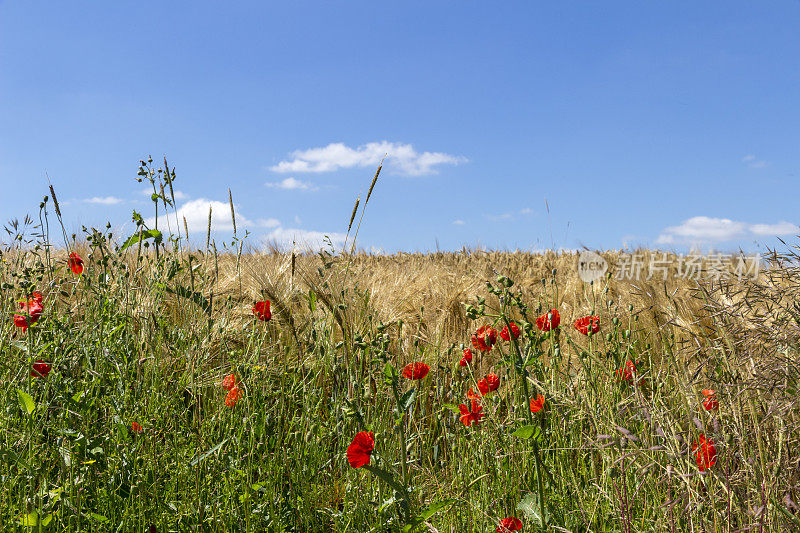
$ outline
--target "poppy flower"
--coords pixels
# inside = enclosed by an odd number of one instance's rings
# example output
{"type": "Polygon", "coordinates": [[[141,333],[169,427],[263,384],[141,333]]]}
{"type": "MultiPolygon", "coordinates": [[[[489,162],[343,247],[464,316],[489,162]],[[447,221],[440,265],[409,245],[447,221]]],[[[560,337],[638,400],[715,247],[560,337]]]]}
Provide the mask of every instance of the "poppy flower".
{"type": "Polygon", "coordinates": [[[541,411],[544,407],[545,398],[541,393],[534,399],[533,397],[530,401],[530,408],[531,412],[535,414],[541,411]]]}
{"type": "Polygon", "coordinates": [[[415,380],[419,380],[424,378],[429,372],[430,366],[424,363],[420,362],[409,363],[409,364],[405,366],[402,372],[403,376],[408,379],[415,380]]]}
{"type": "Polygon", "coordinates": [[[574,323],[575,329],[585,335],[589,335],[590,331],[593,334],[599,332],[600,328],[599,320],[599,316],[587,316],[577,319],[574,323]]]}
{"type": "Polygon", "coordinates": [[[347,458],[351,467],[358,468],[369,464],[371,454],[374,448],[374,436],[372,432],[363,431],[356,434],[353,440],[347,449],[347,458]]]}
{"type": "Polygon", "coordinates": [[[518,531],[522,529],[522,523],[520,519],[515,517],[508,517],[501,520],[498,527],[496,529],[496,533],[509,533],[514,531],[518,531]]]}
{"type": "Polygon", "coordinates": [[[51,365],[42,360],[38,360],[32,365],[32,369],[30,373],[31,377],[46,377],[50,373],[51,369],[51,365]]]}
{"type": "Polygon", "coordinates": [[[474,388],[470,388],[467,393],[467,398],[471,400],[473,399],[477,399],[481,398],[481,394],[479,393],[475,393],[473,389],[474,388]]]}
{"type": "Polygon", "coordinates": [[[227,376],[222,380],[222,385],[223,389],[229,391],[238,386],[239,382],[238,378],[236,374],[231,374],[227,376]]]}
{"type": "Polygon", "coordinates": [[[459,363],[459,365],[463,367],[465,366],[472,361],[473,357],[472,351],[468,348],[464,348],[463,351],[463,356],[459,363]]]}
{"type": "Polygon", "coordinates": [[[489,326],[483,325],[471,337],[471,342],[476,349],[487,352],[491,350],[496,341],[496,330],[495,330],[489,326]]]}
{"type": "Polygon", "coordinates": [[[630,360],[626,362],[623,368],[618,369],[617,372],[618,379],[622,381],[632,383],[633,381],[633,374],[636,370],[635,364],[630,360]]]}
{"type": "Polygon", "coordinates": [[[544,332],[549,331],[558,327],[560,323],[560,317],[559,313],[557,309],[551,309],[549,312],[544,314],[537,318],[537,328],[544,332]]]}
{"type": "Polygon", "coordinates": [[[33,298],[23,302],[18,303],[20,310],[25,312],[27,315],[15,314],[13,318],[15,326],[22,328],[23,333],[32,324],[36,322],[41,316],[43,312],[43,297],[39,291],[33,293],[33,298]]]}
{"type": "Polygon", "coordinates": [[[131,425],[131,431],[135,433],[141,433],[143,430],[141,425],[137,422],[132,422],[131,425]]]}
{"type": "Polygon", "coordinates": [[[499,388],[500,384],[500,380],[498,376],[493,373],[489,373],[486,378],[490,391],[495,391],[499,388]]]}
{"type": "Polygon", "coordinates": [[[239,400],[241,396],[241,391],[238,386],[234,386],[234,387],[230,389],[225,399],[225,405],[229,407],[234,407],[239,400]]]}
{"type": "Polygon", "coordinates": [[[482,395],[488,394],[490,391],[490,389],[487,378],[483,378],[477,382],[477,385],[479,390],[482,395]]]}
{"type": "Polygon", "coordinates": [[[712,410],[717,410],[719,407],[719,403],[716,396],[716,391],[709,389],[705,389],[700,392],[704,395],[703,404],[704,408],[709,411],[712,410]]]}
{"type": "Polygon", "coordinates": [[[700,434],[697,441],[695,441],[692,452],[696,454],[696,462],[699,470],[702,471],[709,469],[716,463],[716,449],[712,441],[706,438],[705,434],[700,434]]]}
{"type": "Polygon", "coordinates": [[[501,330],[499,334],[502,339],[509,342],[510,338],[509,329],[514,338],[518,338],[520,334],[520,330],[517,324],[513,322],[510,322],[510,329],[507,325],[501,330]]]}
{"type": "Polygon", "coordinates": [[[269,321],[271,318],[270,303],[269,299],[264,301],[256,302],[255,303],[252,308],[252,312],[256,315],[259,320],[264,321],[269,321]]]}
{"type": "Polygon", "coordinates": [[[473,399],[470,402],[470,409],[464,404],[459,404],[460,416],[460,421],[466,426],[475,425],[479,424],[484,415],[481,411],[484,407],[479,404],[477,400],[473,399]]]}
{"type": "Polygon", "coordinates": [[[74,252],[69,254],[68,264],[72,272],[77,275],[81,275],[84,270],[84,260],[76,253],[74,252]]]}

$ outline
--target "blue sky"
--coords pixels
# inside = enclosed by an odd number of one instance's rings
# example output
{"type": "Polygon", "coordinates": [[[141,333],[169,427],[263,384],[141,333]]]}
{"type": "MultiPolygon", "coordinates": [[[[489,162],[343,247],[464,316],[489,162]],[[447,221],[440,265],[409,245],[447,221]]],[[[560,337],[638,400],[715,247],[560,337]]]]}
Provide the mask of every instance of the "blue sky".
{"type": "Polygon", "coordinates": [[[753,2],[483,2],[463,1],[405,2],[0,2],[0,222],[36,213],[50,177],[63,204],[68,230],[107,222],[130,229],[130,210],[152,215],[152,206],[135,179],[139,158],[167,156],[178,175],[179,205],[198,241],[210,202],[224,202],[214,219],[222,238],[229,227],[227,197],[231,188],[241,225],[251,230],[253,246],[270,239],[318,241],[322,233],[341,239],[356,196],[364,197],[380,156],[390,153],[358,236],[362,247],[389,250],[457,249],[464,245],[498,249],[607,248],[642,245],[681,250],[689,246],[758,249],[796,234],[800,106],[799,1],[753,2]]]}

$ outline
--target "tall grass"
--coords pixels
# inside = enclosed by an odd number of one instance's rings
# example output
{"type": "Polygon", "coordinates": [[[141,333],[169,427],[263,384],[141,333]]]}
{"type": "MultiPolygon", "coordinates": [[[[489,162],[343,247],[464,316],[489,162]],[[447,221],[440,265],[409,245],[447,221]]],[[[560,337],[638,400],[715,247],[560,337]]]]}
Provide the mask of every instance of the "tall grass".
{"type": "MultiPolygon", "coordinates": [[[[375,255],[330,249],[317,254],[249,251],[240,236],[218,247],[210,235],[203,250],[187,248],[184,238],[159,237],[140,224],[132,240],[118,239],[109,229],[88,229],[81,240],[57,230],[46,199],[38,219],[8,225],[12,241],[1,252],[0,391],[0,518],[5,529],[53,531],[389,531],[493,531],[503,517],[521,517],[525,531],[784,531],[800,527],[796,489],[800,475],[798,460],[797,357],[800,335],[798,256],[794,253],[775,254],[760,279],[703,285],[682,280],[627,282],[610,278],[590,286],[577,278],[575,254],[464,251],[451,253],[375,255]],[[489,353],[475,350],[472,364],[461,367],[462,347],[479,326],[492,324],[499,330],[512,320],[524,330],[517,342],[499,340],[489,353]],[[480,399],[486,416],[476,427],[460,424],[458,406],[490,371],[500,376],[500,388],[480,399]],[[373,431],[376,443],[369,470],[349,467],[345,451],[358,431],[373,431]],[[24,333],[11,322],[18,303],[36,290],[44,293],[44,315],[24,333]],[[700,472],[692,446],[701,433],[714,441],[717,463],[700,472]],[[222,378],[237,373],[244,393],[235,407],[225,406],[222,378]],[[573,319],[599,314],[601,331],[587,338],[571,327],[573,319]],[[415,360],[431,365],[430,374],[419,382],[402,378],[399,370],[415,360]],[[557,308],[563,324],[552,332],[540,332],[535,318],[557,308]],[[274,317],[267,323],[253,318],[252,302],[270,299],[274,317]],[[75,276],[65,263],[72,250],[85,259],[85,272],[75,276]],[[701,389],[716,389],[719,410],[704,410],[701,389]],[[50,362],[52,370],[45,378],[30,376],[36,360],[50,362]],[[527,403],[539,393],[546,399],[543,411],[532,415],[527,403]],[[630,360],[637,368],[628,382],[618,371],[630,360]]],[[[153,170],[149,160],[139,174],[152,183],[161,226],[180,232],[170,192],[175,169],[153,170]]],[[[613,264],[619,255],[609,251],[604,257],[613,264]]]]}

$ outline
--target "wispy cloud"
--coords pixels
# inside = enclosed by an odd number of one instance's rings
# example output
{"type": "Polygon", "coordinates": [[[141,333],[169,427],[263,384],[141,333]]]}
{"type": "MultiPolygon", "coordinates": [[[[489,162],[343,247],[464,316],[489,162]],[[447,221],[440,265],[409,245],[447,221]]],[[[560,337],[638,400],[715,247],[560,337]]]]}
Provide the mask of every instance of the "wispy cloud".
{"type": "Polygon", "coordinates": [[[332,143],[327,146],[294,151],[290,155],[290,159],[282,161],[269,168],[275,173],[318,173],[335,171],[341,169],[361,167],[376,167],[386,154],[385,166],[392,172],[410,176],[417,176],[437,173],[436,167],[443,164],[454,165],[468,161],[465,157],[452,155],[440,152],[419,152],[410,144],[405,144],[383,141],[368,143],[354,148],[341,143],[332,143]]]}
{"type": "Polygon", "coordinates": [[[332,243],[335,248],[340,248],[345,243],[345,237],[344,233],[314,231],[295,228],[288,228],[278,227],[273,230],[262,239],[265,245],[275,245],[282,249],[290,249],[294,246],[301,250],[321,250],[329,247],[328,242],[332,243]]]}
{"type": "Polygon", "coordinates": [[[507,221],[515,219],[519,215],[525,216],[533,214],[533,210],[529,208],[523,208],[518,211],[514,212],[507,212],[499,214],[484,214],[484,217],[493,222],[507,221]]]}
{"type": "Polygon", "coordinates": [[[297,179],[293,177],[289,177],[277,182],[268,182],[264,184],[270,188],[275,188],[285,190],[296,190],[315,191],[319,188],[311,184],[297,179]]]}
{"type": "Polygon", "coordinates": [[[657,244],[675,244],[682,245],[707,244],[733,241],[752,236],[757,236],[761,237],[790,235],[800,233],[800,227],[794,224],[783,221],[776,224],[754,224],[723,218],[718,218],[702,216],[697,216],[686,220],[679,225],[665,228],[658,237],[656,241],[657,244]]]}
{"type": "Polygon", "coordinates": [[[749,168],[764,168],[769,164],[765,160],[761,160],[757,159],[755,155],[749,154],[742,158],[742,162],[746,164],[749,168]]]}
{"type": "Polygon", "coordinates": [[[112,196],[108,196],[104,197],[94,197],[82,200],[83,202],[92,204],[107,205],[115,205],[124,202],[123,199],[112,196]]]}
{"type": "Polygon", "coordinates": [[[457,219],[452,222],[453,226],[454,225],[462,226],[466,224],[465,221],[464,221],[460,219],[457,219]]]}

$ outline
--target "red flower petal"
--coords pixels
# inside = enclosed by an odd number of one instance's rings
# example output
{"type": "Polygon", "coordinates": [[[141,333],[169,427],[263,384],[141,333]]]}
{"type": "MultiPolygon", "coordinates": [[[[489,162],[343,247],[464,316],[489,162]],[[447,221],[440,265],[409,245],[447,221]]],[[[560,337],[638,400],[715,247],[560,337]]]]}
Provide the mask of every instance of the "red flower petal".
{"type": "Polygon", "coordinates": [[[84,269],[84,260],[76,253],[74,252],[69,255],[68,262],[70,268],[74,274],[79,275],[83,273],[84,269]]]}
{"type": "Polygon", "coordinates": [[[238,386],[234,386],[227,394],[225,400],[225,405],[229,407],[234,407],[239,400],[241,396],[241,391],[238,386]]]}
{"type": "Polygon", "coordinates": [[[222,380],[222,385],[223,389],[229,391],[238,386],[239,382],[238,378],[236,374],[231,374],[227,376],[222,380]]]}
{"type": "Polygon", "coordinates": [[[496,533],[508,533],[522,529],[522,523],[520,519],[515,517],[508,517],[501,520],[499,525],[496,529],[496,533]]]}
{"type": "Polygon", "coordinates": [[[374,437],[373,432],[358,432],[347,449],[347,458],[351,467],[358,468],[369,464],[371,454],[374,448],[374,437]]]}
{"type": "Polygon", "coordinates": [[[420,362],[409,363],[409,364],[405,366],[402,372],[403,376],[409,379],[416,380],[423,379],[429,372],[430,366],[424,363],[420,362]]]}
{"type": "Polygon", "coordinates": [[[530,408],[531,412],[535,414],[539,412],[543,409],[544,405],[545,399],[543,395],[539,394],[536,399],[532,398],[530,402],[530,408]]]}
{"type": "Polygon", "coordinates": [[[560,323],[560,317],[559,313],[557,309],[551,309],[549,312],[544,314],[537,318],[537,327],[542,331],[549,331],[558,327],[560,323]]]}
{"type": "Polygon", "coordinates": [[[264,301],[256,302],[253,306],[252,311],[257,317],[260,321],[269,321],[271,318],[270,303],[269,299],[264,301]]]}
{"type": "Polygon", "coordinates": [[[706,438],[705,434],[700,434],[697,441],[696,440],[693,446],[693,452],[696,453],[696,462],[699,470],[702,471],[709,469],[716,463],[716,457],[717,453],[716,448],[711,440],[706,438]]]}
{"type": "Polygon", "coordinates": [[[574,323],[574,327],[580,332],[585,335],[588,335],[590,331],[594,334],[599,332],[600,328],[599,321],[599,316],[587,316],[582,318],[577,319],[574,323]]]}
{"type": "Polygon", "coordinates": [[[30,375],[33,377],[46,377],[50,373],[51,369],[51,365],[42,360],[38,360],[32,365],[32,369],[30,375]]]}
{"type": "MultiPolygon", "coordinates": [[[[516,340],[520,334],[520,330],[516,323],[510,321],[510,332],[516,340]]],[[[510,341],[509,327],[505,326],[499,333],[500,336],[503,340],[510,341]]]]}

